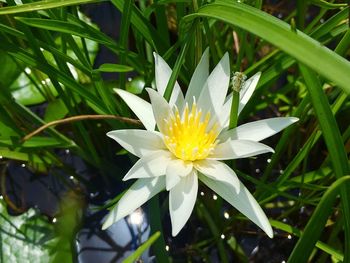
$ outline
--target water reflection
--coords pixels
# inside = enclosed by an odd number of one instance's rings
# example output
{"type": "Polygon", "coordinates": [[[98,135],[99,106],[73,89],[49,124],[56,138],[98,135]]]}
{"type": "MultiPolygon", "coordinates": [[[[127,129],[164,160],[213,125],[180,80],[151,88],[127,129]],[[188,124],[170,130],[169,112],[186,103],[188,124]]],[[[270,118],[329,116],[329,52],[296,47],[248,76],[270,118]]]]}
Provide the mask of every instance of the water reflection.
{"type": "MultiPolygon", "coordinates": [[[[82,263],[109,262],[117,263],[121,262],[132,253],[143,243],[150,237],[150,227],[148,223],[147,217],[143,209],[139,208],[127,217],[120,220],[104,231],[101,230],[101,226],[104,216],[101,216],[102,211],[87,217],[92,219],[91,221],[87,220],[88,223],[79,231],[77,238],[77,244],[78,262],[82,263]]],[[[149,255],[148,249],[141,257],[142,262],[153,262],[154,258],[149,255]]]]}

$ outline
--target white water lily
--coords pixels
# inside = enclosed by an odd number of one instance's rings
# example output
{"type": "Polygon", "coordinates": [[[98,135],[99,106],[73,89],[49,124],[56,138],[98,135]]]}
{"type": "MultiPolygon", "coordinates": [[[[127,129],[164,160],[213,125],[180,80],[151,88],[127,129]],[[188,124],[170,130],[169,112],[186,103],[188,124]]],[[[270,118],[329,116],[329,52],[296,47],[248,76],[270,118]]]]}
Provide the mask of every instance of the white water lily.
{"type": "MultiPolygon", "coordinates": [[[[229,95],[226,99],[230,78],[229,54],[225,54],[209,76],[209,60],[207,49],[201,59],[192,77],[185,98],[177,82],[168,103],[163,96],[172,71],[168,65],[159,55],[155,54],[155,80],[157,91],[147,88],[151,104],[132,94],[119,89],[115,90],[142,122],[146,130],[133,129],[112,131],[106,134],[115,140],[128,151],[140,158],[125,176],[123,180],[139,178],[126,192],[109,214],[103,225],[103,230],[115,222],[131,213],[155,195],[165,189],[169,192],[169,208],[172,227],[172,235],[176,236],[188,220],[195,205],[198,188],[198,179],[214,191],[262,229],[269,237],[273,238],[273,233],[270,223],[260,206],[245,186],[241,183],[236,174],[231,168],[220,160],[236,159],[249,157],[268,152],[273,152],[273,148],[258,142],[275,134],[299,119],[291,117],[265,119],[245,124],[233,129],[228,129],[229,116],[232,99],[229,95]]],[[[239,112],[243,109],[251,96],[260,77],[259,72],[245,82],[240,93],[239,112]]]]}

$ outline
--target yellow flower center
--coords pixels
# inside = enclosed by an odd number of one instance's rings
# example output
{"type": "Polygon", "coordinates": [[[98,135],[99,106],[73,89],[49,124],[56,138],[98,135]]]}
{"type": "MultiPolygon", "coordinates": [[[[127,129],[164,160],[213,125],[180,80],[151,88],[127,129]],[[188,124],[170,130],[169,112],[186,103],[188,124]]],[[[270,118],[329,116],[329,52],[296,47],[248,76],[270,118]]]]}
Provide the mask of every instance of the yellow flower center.
{"type": "Polygon", "coordinates": [[[202,111],[197,109],[196,103],[194,102],[190,111],[187,103],[181,118],[181,117],[177,108],[176,109],[174,115],[165,120],[166,124],[166,128],[164,136],[164,140],[167,147],[177,158],[187,161],[192,161],[204,159],[211,153],[218,142],[216,139],[218,135],[217,131],[217,127],[216,123],[213,127],[208,127],[210,119],[210,113],[208,112],[203,120],[201,121],[202,111]]]}

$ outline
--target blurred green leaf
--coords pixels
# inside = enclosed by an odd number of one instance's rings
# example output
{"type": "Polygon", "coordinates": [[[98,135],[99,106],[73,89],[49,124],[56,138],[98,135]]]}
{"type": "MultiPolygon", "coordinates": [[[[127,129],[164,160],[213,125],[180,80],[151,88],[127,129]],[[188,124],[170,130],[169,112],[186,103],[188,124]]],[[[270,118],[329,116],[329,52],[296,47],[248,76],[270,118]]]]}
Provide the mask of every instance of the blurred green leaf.
{"type": "Polygon", "coordinates": [[[106,72],[129,72],[133,70],[133,68],[125,65],[115,64],[111,64],[105,63],[107,64],[103,64],[95,71],[106,72]]]}
{"type": "Polygon", "coordinates": [[[212,4],[205,5],[199,9],[197,13],[189,15],[183,18],[183,22],[189,22],[196,18],[201,17],[213,18],[219,20],[238,26],[254,34],[263,38],[290,55],[338,85],[346,92],[350,94],[350,62],[335,53],[301,31],[293,32],[288,24],[260,10],[244,4],[226,0],[219,0],[212,4]]]}
{"type": "Polygon", "coordinates": [[[15,6],[5,7],[0,8],[0,15],[11,14],[26,12],[30,12],[35,11],[61,7],[75,5],[91,3],[96,3],[105,1],[107,0],[66,0],[62,1],[54,0],[45,0],[43,1],[36,1],[38,2],[27,3],[15,6]]]}
{"type": "Polygon", "coordinates": [[[132,263],[136,261],[141,257],[142,253],[152,245],[160,236],[160,232],[156,232],[144,243],[139,247],[138,247],[136,251],[125,259],[124,258],[123,263],[132,263]]]}
{"type": "Polygon", "coordinates": [[[61,119],[68,114],[69,111],[62,100],[63,99],[56,99],[56,100],[49,102],[45,112],[44,121],[46,122],[50,122],[52,121],[61,119]]]}

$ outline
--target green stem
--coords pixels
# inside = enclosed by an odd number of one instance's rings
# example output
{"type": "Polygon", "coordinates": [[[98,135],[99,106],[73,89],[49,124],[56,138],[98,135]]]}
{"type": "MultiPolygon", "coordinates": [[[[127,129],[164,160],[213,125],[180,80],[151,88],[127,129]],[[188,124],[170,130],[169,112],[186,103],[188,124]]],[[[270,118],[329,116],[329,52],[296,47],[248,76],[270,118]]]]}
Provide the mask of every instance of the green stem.
{"type": "Polygon", "coordinates": [[[237,127],[238,119],[238,115],[239,97],[239,92],[235,91],[233,91],[232,102],[230,114],[229,129],[233,129],[233,128],[237,127]]]}

